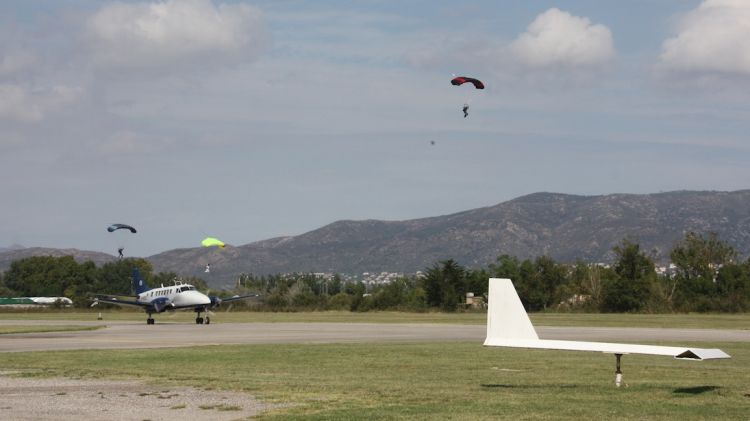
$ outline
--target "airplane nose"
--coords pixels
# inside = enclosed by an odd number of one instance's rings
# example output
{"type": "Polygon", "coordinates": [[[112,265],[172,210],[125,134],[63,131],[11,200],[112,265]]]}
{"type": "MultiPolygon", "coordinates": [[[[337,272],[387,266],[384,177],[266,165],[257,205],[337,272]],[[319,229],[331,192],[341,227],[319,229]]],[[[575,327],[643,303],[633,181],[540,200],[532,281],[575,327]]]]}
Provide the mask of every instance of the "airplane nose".
{"type": "Polygon", "coordinates": [[[179,294],[184,301],[185,305],[209,305],[211,302],[209,297],[204,294],[197,291],[186,291],[179,294]]]}
{"type": "Polygon", "coordinates": [[[196,291],[191,291],[194,292],[196,294],[196,298],[198,301],[199,299],[201,304],[210,304],[211,302],[210,298],[204,294],[196,291]]]}

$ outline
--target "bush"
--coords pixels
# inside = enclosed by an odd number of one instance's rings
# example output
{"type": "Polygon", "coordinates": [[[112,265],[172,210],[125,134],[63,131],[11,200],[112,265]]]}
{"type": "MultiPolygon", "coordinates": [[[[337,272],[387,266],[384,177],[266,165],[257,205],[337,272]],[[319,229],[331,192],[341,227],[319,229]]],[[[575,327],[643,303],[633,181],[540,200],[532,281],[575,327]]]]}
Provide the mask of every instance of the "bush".
{"type": "Polygon", "coordinates": [[[337,310],[346,311],[350,310],[352,303],[352,297],[346,293],[340,292],[329,299],[328,302],[327,309],[332,310],[337,310]]]}

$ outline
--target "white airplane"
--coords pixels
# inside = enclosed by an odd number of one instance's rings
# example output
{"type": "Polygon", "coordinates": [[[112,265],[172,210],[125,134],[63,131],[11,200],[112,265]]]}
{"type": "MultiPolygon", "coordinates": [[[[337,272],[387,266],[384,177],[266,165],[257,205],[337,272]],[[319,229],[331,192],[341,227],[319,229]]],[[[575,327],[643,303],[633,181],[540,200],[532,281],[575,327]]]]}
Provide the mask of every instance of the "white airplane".
{"type": "Polygon", "coordinates": [[[108,295],[96,295],[92,307],[101,302],[105,302],[118,305],[137,306],[143,308],[148,315],[147,324],[155,324],[151,314],[177,310],[192,310],[197,313],[196,324],[210,324],[208,313],[204,319],[201,315],[219,307],[223,302],[227,302],[257,297],[257,294],[233,297],[224,299],[214,296],[208,296],[200,292],[192,285],[176,281],[174,285],[150,289],[141,276],[137,268],[133,268],[133,276],[132,281],[136,296],[108,295]]]}
{"type": "Polygon", "coordinates": [[[0,303],[4,305],[20,307],[41,306],[57,305],[65,307],[69,307],[73,305],[72,300],[66,297],[12,297],[8,298],[0,297],[0,303]]]}
{"type": "Polygon", "coordinates": [[[510,279],[491,278],[489,282],[488,303],[487,334],[484,346],[528,348],[579,351],[592,351],[615,354],[616,358],[615,385],[619,387],[622,381],[622,373],[620,367],[621,356],[625,354],[639,354],[672,356],[677,359],[690,360],[724,359],[731,357],[720,349],[712,349],[628,344],[539,339],[537,334],[510,279]]]}
{"type": "Polygon", "coordinates": [[[64,306],[72,306],[73,303],[72,300],[66,297],[23,297],[29,299],[36,304],[43,305],[53,305],[58,304],[64,306]]]}

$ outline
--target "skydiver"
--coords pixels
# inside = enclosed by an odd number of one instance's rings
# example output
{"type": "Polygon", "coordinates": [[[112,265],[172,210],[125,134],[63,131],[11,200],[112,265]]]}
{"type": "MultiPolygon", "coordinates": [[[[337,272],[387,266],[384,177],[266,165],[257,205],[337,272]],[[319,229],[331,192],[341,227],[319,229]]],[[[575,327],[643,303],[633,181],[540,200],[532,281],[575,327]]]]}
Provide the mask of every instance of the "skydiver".
{"type": "Polygon", "coordinates": [[[208,263],[205,268],[205,272],[204,270],[205,273],[210,273],[210,263],[208,263]]]}
{"type": "Polygon", "coordinates": [[[463,106],[462,110],[464,114],[464,118],[466,118],[468,115],[468,111],[469,107],[468,103],[465,103],[463,106]]]}
{"type": "Polygon", "coordinates": [[[122,259],[124,257],[123,253],[124,247],[120,247],[119,249],[118,247],[118,251],[119,255],[118,258],[122,259]]]}

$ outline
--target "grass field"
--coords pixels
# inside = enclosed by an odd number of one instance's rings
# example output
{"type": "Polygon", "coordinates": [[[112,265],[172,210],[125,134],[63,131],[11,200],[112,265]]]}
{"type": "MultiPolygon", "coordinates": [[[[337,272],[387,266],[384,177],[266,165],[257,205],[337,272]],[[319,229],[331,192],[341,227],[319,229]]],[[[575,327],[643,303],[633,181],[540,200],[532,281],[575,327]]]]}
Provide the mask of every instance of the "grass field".
{"type": "Polygon", "coordinates": [[[630,387],[614,388],[614,357],[609,354],[488,348],[476,343],[451,343],[216,346],[212,347],[141,350],[40,352],[3,354],[0,360],[0,370],[20,370],[28,375],[82,378],[118,378],[137,379],[162,385],[189,385],[194,387],[245,391],[264,400],[289,405],[265,414],[264,419],[517,419],[670,419],[677,420],[727,419],[747,420],[750,409],[750,343],[701,344],[720,347],[733,356],[731,360],[692,362],[654,356],[623,356],[624,380],[630,387]]]}
{"type": "MultiPolygon", "coordinates": [[[[750,313],[732,314],[591,314],[569,313],[532,313],[531,318],[536,326],[566,326],[696,328],[741,329],[750,329],[750,313]]],[[[243,322],[318,322],[341,323],[439,323],[462,324],[486,324],[486,313],[436,313],[371,312],[357,313],[336,311],[324,312],[273,313],[269,312],[228,312],[220,309],[212,318],[212,323],[243,322]]],[[[99,312],[87,312],[51,309],[46,311],[0,312],[0,320],[95,320],[99,312]]],[[[145,321],[146,315],[142,311],[102,311],[104,320],[115,320],[145,321]]],[[[191,312],[176,312],[155,315],[156,321],[192,322],[196,316],[191,312]]]]}

